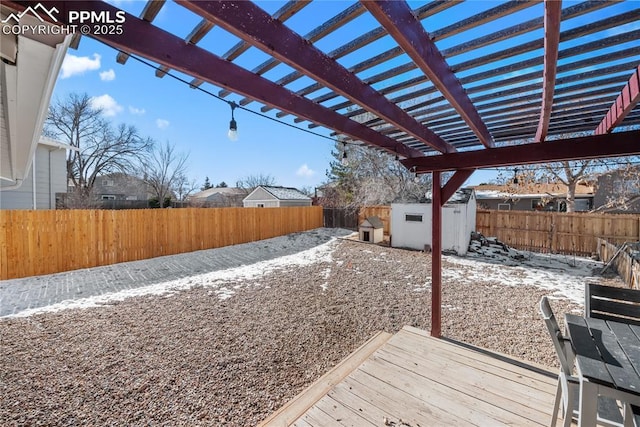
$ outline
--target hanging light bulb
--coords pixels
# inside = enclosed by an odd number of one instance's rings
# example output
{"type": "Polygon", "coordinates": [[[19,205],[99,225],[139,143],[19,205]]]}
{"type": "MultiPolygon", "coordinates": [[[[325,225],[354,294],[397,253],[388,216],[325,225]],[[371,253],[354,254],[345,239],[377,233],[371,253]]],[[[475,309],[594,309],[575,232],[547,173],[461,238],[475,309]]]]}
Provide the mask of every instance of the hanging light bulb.
{"type": "Polygon", "coordinates": [[[345,167],[349,165],[349,162],[346,149],[346,143],[343,143],[343,154],[341,162],[342,166],[346,166],[345,167]]]}
{"type": "Polygon", "coordinates": [[[416,166],[413,166],[411,169],[411,173],[412,171],[415,175],[414,176],[414,182],[418,183],[420,180],[419,175],[418,175],[416,166]]]}
{"type": "Polygon", "coordinates": [[[228,136],[229,140],[233,141],[237,141],[238,137],[237,124],[234,117],[234,111],[237,106],[238,105],[234,102],[230,102],[231,112],[232,113],[229,127],[228,136]]]}
{"type": "Polygon", "coordinates": [[[516,168],[515,167],[514,172],[513,184],[518,184],[519,182],[518,177],[517,173],[518,175],[518,169],[516,168]]]}

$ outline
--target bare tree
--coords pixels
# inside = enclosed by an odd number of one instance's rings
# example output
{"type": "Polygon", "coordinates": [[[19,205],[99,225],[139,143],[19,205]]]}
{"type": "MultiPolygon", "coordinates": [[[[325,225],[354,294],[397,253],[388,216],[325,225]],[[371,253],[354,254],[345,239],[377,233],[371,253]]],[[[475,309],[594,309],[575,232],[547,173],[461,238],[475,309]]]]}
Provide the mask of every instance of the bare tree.
{"type": "Polygon", "coordinates": [[[45,134],[68,143],[79,150],[69,150],[67,157],[67,177],[75,189],[73,197],[79,207],[88,207],[92,201],[91,195],[97,176],[117,172],[132,173],[146,156],[153,140],[142,138],[135,127],[122,124],[114,128],[110,122],[104,118],[101,109],[92,106],[91,99],[87,94],[72,93],[66,99],[58,100],[50,107],[49,116],[45,124],[45,134]]]}
{"type": "Polygon", "coordinates": [[[250,175],[237,181],[236,187],[244,189],[249,191],[254,189],[259,186],[276,186],[276,179],[272,175],[260,173],[255,175],[250,175]]]}
{"type": "Polygon", "coordinates": [[[176,177],[175,182],[173,186],[173,191],[176,195],[179,202],[183,205],[191,194],[198,189],[198,186],[195,179],[191,180],[183,173],[176,177]]]}
{"type": "MultiPolygon", "coordinates": [[[[517,194],[530,193],[537,184],[559,184],[566,189],[566,212],[575,212],[575,198],[577,186],[582,183],[594,184],[598,176],[617,171],[625,183],[612,188],[607,198],[606,206],[598,210],[617,209],[623,209],[634,201],[638,194],[633,190],[639,188],[635,185],[640,183],[640,172],[638,168],[633,166],[637,161],[638,157],[626,157],[624,158],[596,159],[556,162],[540,165],[526,165],[511,169],[505,169],[501,171],[498,181],[507,185],[510,192],[517,198],[517,194]]],[[[543,203],[546,196],[542,195],[543,203]]],[[[554,197],[550,193],[549,198],[554,197]]]]}
{"type": "Polygon", "coordinates": [[[152,192],[159,202],[163,208],[165,199],[172,197],[178,183],[183,181],[187,165],[188,155],[177,153],[174,146],[167,141],[165,144],[155,147],[152,152],[148,162],[144,165],[143,172],[144,180],[150,187],[152,192]]]}
{"type": "Polygon", "coordinates": [[[337,142],[336,149],[332,154],[336,160],[331,163],[331,168],[327,173],[328,179],[336,184],[331,191],[325,191],[325,201],[332,206],[351,207],[355,208],[370,205],[386,205],[397,199],[411,200],[418,201],[425,198],[425,192],[431,188],[430,174],[417,176],[408,170],[392,156],[384,152],[363,146],[353,145],[344,145],[337,142]]]}
{"type": "Polygon", "coordinates": [[[604,203],[597,207],[595,211],[606,212],[623,212],[640,206],[640,166],[635,162],[629,161],[628,163],[614,170],[606,171],[598,176],[597,186],[603,188],[597,188],[598,193],[605,195],[604,199],[604,203]]]}

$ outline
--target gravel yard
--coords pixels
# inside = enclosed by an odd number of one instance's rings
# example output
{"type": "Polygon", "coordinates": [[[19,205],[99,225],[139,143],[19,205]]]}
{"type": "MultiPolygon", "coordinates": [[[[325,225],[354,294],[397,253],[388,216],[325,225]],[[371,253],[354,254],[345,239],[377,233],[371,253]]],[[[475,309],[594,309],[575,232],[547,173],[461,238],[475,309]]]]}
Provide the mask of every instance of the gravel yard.
{"type": "MultiPolygon", "coordinates": [[[[209,283],[207,279],[195,280],[192,287],[166,294],[133,297],[95,308],[73,309],[0,320],[0,419],[9,425],[201,425],[254,426],[353,351],[379,329],[394,333],[406,324],[429,330],[430,318],[430,258],[428,254],[337,239],[325,245],[323,255],[308,263],[264,269],[263,274],[232,276],[209,283]]],[[[554,290],[532,285],[506,285],[487,271],[498,268],[511,279],[528,274],[515,267],[492,264],[475,264],[447,256],[443,263],[443,332],[445,336],[549,366],[557,366],[551,343],[536,308],[541,295],[559,294],[554,290]]],[[[567,311],[583,309],[578,303],[559,297],[551,301],[559,319],[567,311]]]]}

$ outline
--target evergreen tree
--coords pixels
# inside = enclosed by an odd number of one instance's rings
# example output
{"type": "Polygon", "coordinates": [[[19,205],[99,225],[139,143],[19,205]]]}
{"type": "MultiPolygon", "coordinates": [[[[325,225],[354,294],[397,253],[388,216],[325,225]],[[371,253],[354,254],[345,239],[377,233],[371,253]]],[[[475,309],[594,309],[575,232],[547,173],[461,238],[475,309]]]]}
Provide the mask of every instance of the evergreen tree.
{"type": "Polygon", "coordinates": [[[206,178],[205,176],[205,181],[203,186],[201,187],[201,191],[205,191],[205,190],[213,188],[213,187],[210,182],[208,175],[206,178]]]}
{"type": "Polygon", "coordinates": [[[225,181],[223,181],[219,183],[216,187],[217,188],[227,188],[228,186],[225,181]]]}

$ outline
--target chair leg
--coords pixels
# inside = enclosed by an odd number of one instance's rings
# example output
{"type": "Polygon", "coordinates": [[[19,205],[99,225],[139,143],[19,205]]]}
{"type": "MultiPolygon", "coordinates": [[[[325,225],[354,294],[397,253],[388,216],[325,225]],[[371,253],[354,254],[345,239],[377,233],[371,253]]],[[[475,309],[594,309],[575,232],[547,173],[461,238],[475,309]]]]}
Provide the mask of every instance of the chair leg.
{"type": "Polygon", "coordinates": [[[572,422],[574,409],[573,405],[574,399],[574,395],[573,397],[574,392],[573,387],[569,386],[567,389],[566,404],[564,408],[564,427],[570,427],[572,422]]]}
{"type": "Polygon", "coordinates": [[[550,427],[555,427],[557,423],[557,419],[559,410],[560,403],[562,392],[562,388],[561,383],[559,378],[556,391],[555,400],[552,416],[550,427]]]}

